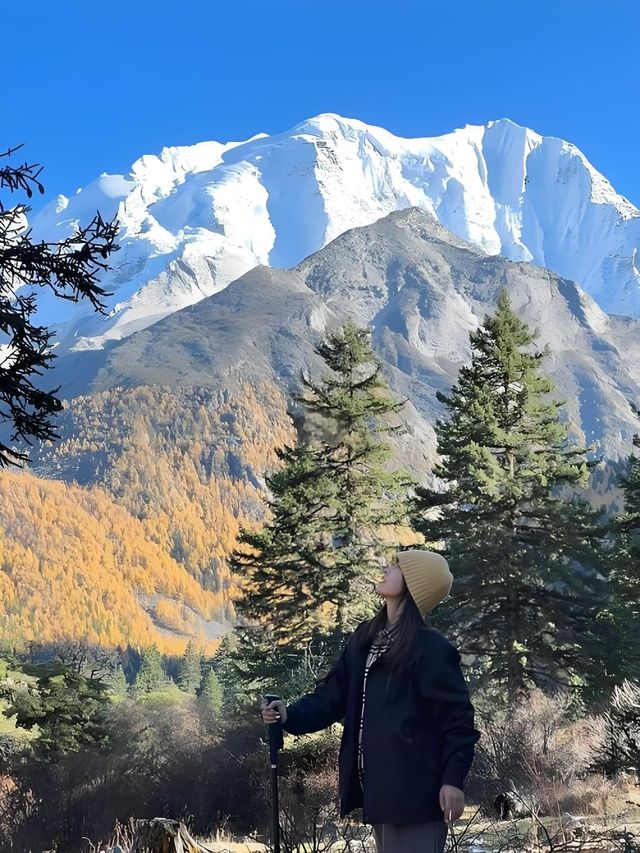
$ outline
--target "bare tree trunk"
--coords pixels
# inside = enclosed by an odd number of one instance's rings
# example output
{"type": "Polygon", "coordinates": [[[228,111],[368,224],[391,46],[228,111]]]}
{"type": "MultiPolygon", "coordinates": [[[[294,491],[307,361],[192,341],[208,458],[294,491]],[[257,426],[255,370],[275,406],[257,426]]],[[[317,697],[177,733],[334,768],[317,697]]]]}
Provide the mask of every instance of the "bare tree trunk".
{"type": "Polygon", "coordinates": [[[192,838],[184,825],[180,821],[161,818],[157,818],[150,820],[136,820],[136,830],[131,849],[131,853],[211,853],[210,849],[198,843],[192,838]]]}

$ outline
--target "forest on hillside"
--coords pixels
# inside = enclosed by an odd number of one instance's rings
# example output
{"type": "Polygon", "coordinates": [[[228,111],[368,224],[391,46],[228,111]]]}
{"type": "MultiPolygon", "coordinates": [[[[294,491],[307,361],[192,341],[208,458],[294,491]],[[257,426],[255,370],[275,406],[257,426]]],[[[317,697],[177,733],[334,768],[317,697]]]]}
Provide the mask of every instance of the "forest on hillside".
{"type": "MultiPolygon", "coordinates": [[[[470,776],[468,797],[487,850],[502,850],[495,808],[501,797],[527,803],[524,816],[544,821],[550,838],[565,829],[552,823],[559,812],[577,809],[594,817],[633,801],[633,776],[640,754],[637,675],[640,658],[638,598],[640,460],[632,448],[620,484],[624,502],[620,512],[609,513],[585,499],[596,462],[589,448],[571,441],[531,331],[517,318],[504,291],[496,310],[472,336],[473,356],[450,393],[441,395],[449,416],[437,423],[440,460],[436,473],[446,488],[427,488],[395,465],[389,438],[401,425],[402,400],[390,392],[370,343],[370,331],[348,322],[317,345],[327,367],[323,375],[305,378],[297,402],[304,412],[262,472],[267,495],[262,517],[240,525],[229,558],[229,570],[243,582],[234,603],[238,623],[213,650],[191,640],[181,655],[163,655],[157,643],[107,649],[103,643],[88,643],[81,651],[5,637],[1,683],[7,727],[2,739],[5,787],[0,819],[14,845],[55,845],[58,850],[81,850],[79,837],[135,842],[124,830],[130,819],[163,815],[182,818],[199,837],[212,837],[224,824],[230,836],[264,841],[268,821],[264,729],[256,713],[263,692],[274,690],[288,702],[313,689],[354,627],[380,610],[371,583],[401,545],[400,531],[446,555],[457,581],[456,595],[439,605],[427,621],[454,640],[462,655],[483,735],[470,776]]],[[[290,838],[322,837],[330,823],[348,832],[333,811],[338,734],[334,730],[286,742],[283,785],[290,838]]],[[[177,576],[177,559],[156,576],[134,546],[115,553],[114,562],[130,553],[130,581],[188,597],[204,616],[217,599],[193,574],[177,576]]],[[[60,518],[32,475],[21,473],[5,479],[13,487],[14,521],[44,502],[60,538],[60,518]],[[16,491],[19,482],[28,482],[41,502],[26,490],[16,491]]],[[[95,487],[53,483],[53,494],[79,506],[87,520],[99,505],[95,487]]],[[[143,526],[163,496],[153,477],[145,492],[153,500],[132,503],[122,517],[143,526]]],[[[599,849],[615,849],[618,829],[598,829],[599,849]]],[[[101,515],[93,528],[97,553],[100,549],[101,515]]],[[[170,497],[172,478],[157,478],[170,497]]],[[[593,842],[595,829],[588,823],[582,830],[593,842]]],[[[184,475],[201,481],[193,464],[184,475]]],[[[628,851],[637,842],[627,833],[628,851]]]]}

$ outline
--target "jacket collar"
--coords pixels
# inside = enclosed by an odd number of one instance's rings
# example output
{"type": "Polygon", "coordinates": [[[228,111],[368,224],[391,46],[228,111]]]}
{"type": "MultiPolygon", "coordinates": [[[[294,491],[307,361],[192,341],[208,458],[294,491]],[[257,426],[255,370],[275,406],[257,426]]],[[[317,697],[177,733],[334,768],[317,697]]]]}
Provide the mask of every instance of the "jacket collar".
{"type": "Polygon", "coordinates": [[[389,623],[380,630],[374,640],[374,644],[377,645],[386,644],[392,642],[395,638],[398,632],[399,625],[397,619],[394,623],[390,624],[389,623]]]}
{"type": "Polygon", "coordinates": [[[389,636],[394,636],[398,633],[399,627],[399,620],[396,620],[392,623],[387,622],[387,623],[384,629],[389,636]]]}

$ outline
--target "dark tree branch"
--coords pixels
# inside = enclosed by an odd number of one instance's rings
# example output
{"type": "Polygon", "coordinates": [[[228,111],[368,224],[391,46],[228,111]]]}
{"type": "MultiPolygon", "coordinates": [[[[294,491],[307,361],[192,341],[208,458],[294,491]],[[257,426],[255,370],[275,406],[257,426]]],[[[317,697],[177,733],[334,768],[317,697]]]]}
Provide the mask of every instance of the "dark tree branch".
{"type": "MultiPolygon", "coordinates": [[[[33,440],[48,441],[59,438],[51,422],[52,416],[63,408],[56,395],[60,387],[45,392],[35,386],[31,378],[35,374],[41,377],[55,357],[51,345],[52,332],[47,327],[34,325],[31,319],[38,309],[34,287],[49,287],[58,298],[75,302],[87,298],[98,313],[106,314],[104,298],[113,294],[100,287],[99,276],[110,268],[106,262],[110,254],[119,248],[115,242],[119,221],[105,222],[98,211],[90,223],[58,243],[32,241],[30,229],[23,233],[29,206],[19,205],[7,210],[0,201],[0,424],[11,424],[10,441],[33,445],[33,440]]],[[[10,192],[23,191],[31,199],[34,185],[41,194],[45,190],[38,179],[41,169],[26,163],[17,167],[8,165],[0,168],[0,188],[10,192]]],[[[0,441],[0,468],[28,462],[28,454],[13,446],[0,441]]],[[[0,157],[11,156],[21,145],[1,153],[0,157]]]]}

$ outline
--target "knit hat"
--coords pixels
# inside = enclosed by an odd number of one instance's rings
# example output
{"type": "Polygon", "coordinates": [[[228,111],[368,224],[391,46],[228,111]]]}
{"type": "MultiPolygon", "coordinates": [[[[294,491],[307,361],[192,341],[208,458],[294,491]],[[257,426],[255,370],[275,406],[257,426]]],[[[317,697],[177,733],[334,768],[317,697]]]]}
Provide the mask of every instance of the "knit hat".
{"type": "Polygon", "coordinates": [[[447,561],[438,553],[422,550],[406,550],[397,552],[397,559],[409,591],[421,615],[425,615],[443,600],[449,593],[453,580],[447,561]]]}

